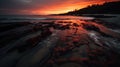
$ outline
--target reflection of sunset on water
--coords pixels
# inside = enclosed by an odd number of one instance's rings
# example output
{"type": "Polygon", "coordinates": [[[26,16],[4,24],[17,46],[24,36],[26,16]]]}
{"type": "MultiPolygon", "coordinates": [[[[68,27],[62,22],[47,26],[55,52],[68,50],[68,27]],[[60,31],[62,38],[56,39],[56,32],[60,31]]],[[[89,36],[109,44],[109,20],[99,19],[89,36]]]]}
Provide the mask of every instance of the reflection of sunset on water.
{"type": "Polygon", "coordinates": [[[88,67],[93,65],[97,65],[96,67],[100,65],[102,65],[99,67],[105,67],[106,65],[109,66],[110,64],[114,64],[117,62],[119,62],[119,58],[117,54],[115,53],[119,53],[119,48],[117,47],[119,44],[120,34],[119,32],[115,32],[111,27],[108,27],[104,24],[105,22],[99,20],[91,17],[68,16],[23,16],[21,20],[21,16],[17,17],[17,19],[14,15],[14,17],[8,19],[10,20],[1,20],[3,21],[7,23],[8,24],[1,23],[2,28],[3,27],[0,34],[0,43],[2,43],[0,47],[1,48],[0,55],[1,55],[0,58],[4,59],[2,60],[0,60],[0,66],[9,67],[14,67],[11,65],[6,65],[7,63],[12,64],[17,66],[15,67],[25,67],[23,66],[29,67],[33,66],[42,67],[40,66],[47,67],[54,67],[53,65],[57,65],[56,67],[63,66],[61,67],[66,67],[66,65],[70,65],[71,64],[75,67],[76,63],[78,67],[83,66],[81,67],[86,67],[85,64],[88,67]],[[11,63],[10,61],[15,61],[18,60],[18,62],[16,63],[11,63]],[[9,58],[11,60],[9,61],[5,58],[9,58]],[[7,27],[5,30],[3,26],[7,27]],[[9,57],[10,53],[12,55],[9,57]],[[108,63],[109,64],[104,64],[104,63],[108,63]],[[11,58],[12,56],[13,58],[12,60],[11,58]],[[19,20],[15,20],[18,19],[19,17],[19,20]],[[37,64],[38,62],[39,64],[39,65],[37,64]],[[26,20],[27,22],[24,21],[26,20]],[[10,23],[7,22],[9,21],[10,23]],[[13,60],[14,59],[15,57],[15,60],[13,60]],[[104,62],[102,61],[105,60],[104,62]],[[14,39],[14,43],[13,41],[14,39]]]}

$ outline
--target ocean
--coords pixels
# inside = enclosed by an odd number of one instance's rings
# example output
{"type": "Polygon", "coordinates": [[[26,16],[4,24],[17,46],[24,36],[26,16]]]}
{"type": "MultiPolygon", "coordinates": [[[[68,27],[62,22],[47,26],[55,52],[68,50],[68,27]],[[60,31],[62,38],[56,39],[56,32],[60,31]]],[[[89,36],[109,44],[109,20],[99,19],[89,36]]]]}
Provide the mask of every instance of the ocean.
{"type": "Polygon", "coordinates": [[[61,20],[72,20],[79,19],[77,20],[84,19],[93,19],[93,17],[87,17],[73,16],[58,16],[44,15],[0,15],[0,22],[18,22],[23,21],[21,22],[26,21],[34,22],[37,21],[46,21],[50,22],[48,21],[61,20]]]}

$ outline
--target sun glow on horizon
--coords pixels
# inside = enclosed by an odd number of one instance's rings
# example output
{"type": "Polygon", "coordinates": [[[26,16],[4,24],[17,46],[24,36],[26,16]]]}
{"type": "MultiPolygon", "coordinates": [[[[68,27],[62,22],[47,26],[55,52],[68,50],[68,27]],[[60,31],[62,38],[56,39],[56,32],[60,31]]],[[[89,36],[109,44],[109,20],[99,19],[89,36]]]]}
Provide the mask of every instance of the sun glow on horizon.
{"type": "Polygon", "coordinates": [[[73,10],[48,10],[44,11],[36,10],[38,11],[33,11],[30,13],[35,14],[41,14],[45,15],[50,14],[57,14],[64,13],[72,11],[73,10]]]}
{"type": "Polygon", "coordinates": [[[87,5],[81,5],[77,4],[73,5],[70,4],[69,6],[61,5],[63,6],[53,6],[50,8],[40,9],[32,10],[31,13],[34,14],[57,14],[64,13],[76,10],[76,9],[80,9],[86,6],[87,5]]]}

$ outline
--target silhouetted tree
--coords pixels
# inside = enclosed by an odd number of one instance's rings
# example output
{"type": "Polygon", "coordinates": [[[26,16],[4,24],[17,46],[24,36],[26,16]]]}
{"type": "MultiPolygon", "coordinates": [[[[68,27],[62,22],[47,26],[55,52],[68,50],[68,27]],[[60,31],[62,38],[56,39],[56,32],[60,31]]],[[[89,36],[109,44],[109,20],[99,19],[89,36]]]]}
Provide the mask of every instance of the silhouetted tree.
{"type": "Polygon", "coordinates": [[[113,2],[106,2],[101,5],[97,4],[90,5],[82,9],[71,11],[67,13],[61,14],[59,15],[75,15],[88,14],[120,14],[120,1],[117,1],[113,2]]]}

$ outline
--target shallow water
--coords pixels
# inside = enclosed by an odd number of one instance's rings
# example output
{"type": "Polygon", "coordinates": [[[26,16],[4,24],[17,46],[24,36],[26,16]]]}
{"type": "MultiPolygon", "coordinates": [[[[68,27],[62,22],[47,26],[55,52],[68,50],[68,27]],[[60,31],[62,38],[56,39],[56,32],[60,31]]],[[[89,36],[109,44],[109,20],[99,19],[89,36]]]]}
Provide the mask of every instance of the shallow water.
{"type": "Polygon", "coordinates": [[[38,21],[42,21],[46,22],[47,21],[48,22],[56,20],[69,20],[74,19],[72,20],[79,19],[94,19],[91,17],[86,17],[72,16],[51,16],[45,15],[47,16],[37,15],[27,15],[29,16],[25,15],[1,15],[0,17],[0,21],[3,22],[11,22],[15,21],[13,22],[26,21],[34,22],[38,21]]]}

